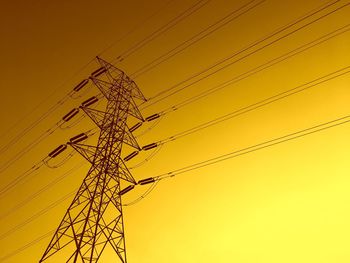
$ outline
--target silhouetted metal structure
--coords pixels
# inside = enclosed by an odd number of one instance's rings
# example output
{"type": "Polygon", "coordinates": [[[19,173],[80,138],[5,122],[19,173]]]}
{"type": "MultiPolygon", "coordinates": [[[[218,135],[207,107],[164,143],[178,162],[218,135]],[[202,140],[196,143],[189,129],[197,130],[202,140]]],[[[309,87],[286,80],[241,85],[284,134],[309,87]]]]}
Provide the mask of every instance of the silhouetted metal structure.
{"type": "MultiPolygon", "coordinates": [[[[136,98],[145,102],[145,98],[136,85],[125,73],[98,57],[101,67],[92,73],[89,79],[95,84],[108,101],[105,111],[89,108],[90,103],[83,103],[80,107],[94,122],[100,130],[97,146],[84,144],[84,140],[88,137],[83,133],[75,136],[66,144],[71,146],[87,160],[91,163],[91,167],[43,255],[39,262],[43,262],[60,251],[66,250],[58,255],[60,262],[98,262],[106,246],[110,245],[119,257],[120,262],[127,262],[125,245],[123,215],[121,195],[131,190],[137,183],[125,165],[121,156],[122,144],[127,144],[139,150],[139,146],[127,125],[127,120],[130,115],[143,122],[143,118],[134,100],[136,98]],[[121,190],[121,179],[129,184],[125,189],[121,190]]],[[[62,145],[49,154],[56,155],[65,149],[66,145],[62,145]]],[[[79,85],[84,85],[90,80],[85,80],[79,85]]]]}

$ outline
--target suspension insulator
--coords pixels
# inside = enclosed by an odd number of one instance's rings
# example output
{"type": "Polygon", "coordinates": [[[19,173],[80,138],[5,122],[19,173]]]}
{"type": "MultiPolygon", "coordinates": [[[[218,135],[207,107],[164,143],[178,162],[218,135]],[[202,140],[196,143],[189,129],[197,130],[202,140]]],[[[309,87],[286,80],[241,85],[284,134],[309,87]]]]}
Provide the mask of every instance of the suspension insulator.
{"type": "Polygon", "coordinates": [[[95,96],[94,96],[90,98],[85,101],[80,105],[85,108],[88,107],[93,104],[97,102],[98,100],[99,99],[95,96]]]}
{"type": "Polygon", "coordinates": [[[146,117],[146,119],[145,120],[149,122],[156,119],[160,117],[160,115],[158,114],[153,114],[153,115],[146,117]]]}
{"type": "Polygon", "coordinates": [[[79,109],[75,108],[68,113],[61,119],[66,122],[67,122],[71,119],[76,115],[79,113],[79,109]]]}
{"type": "Polygon", "coordinates": [[[125,157],[124,160],[124,161],[128,161],[132,159],[133,158],[138,155],[139,152],[137,151],[135,151],[125,157]]]}
{"type": "Polygon", "coordinates": [[[82,133],[78,135],[71,138],[70,141],[71,144],[76,144],[82,141],[87,139],[89,137],[84,133],[82,133]]]}
{"type": "Polygon", "coordinates": [[[67,146],[68,145],[64,144],[62,145],[61,145],[48,154],[49,157],[53,158],[60,154],[61,153],[65,150],[66,150],[67,146]]]}
{"type": "Polygon", "coordinates": [[[146,145],[142,147],[142,150],[146,151],[157,147],[158,146],[157,143],[153,143],[146,145]]]}
{"type": "Polygon", "coordinates": [[[142,126],[142,122],[140,122],[136,124],[128,130],[130,131],[131,132],[132,132],[136,130],[137,129],[142,126]]]}
{"type": "Polygon", "coordinates": [[[89,81],[89,79],[86,79],[82,81],[75,87],[74,88],[73,90],[76,92],[80,91],[86,84],[87,86],[87,84],[89,81]]]}
{"type": "Polygon", "coordinates": [[[98,69],[91,73],[91,77],[95,77],[94,78],[99,76],[107,71],[108,70],[104,67],[102,67],[98,69]]]}
{"type": "Polygon", "coordinates": [[[127,187],[120,191],[119,194],[120,196],[125,194],[133,189],[134,189],[134,185],[131,185],[127,187]]]}
{"type": "Polygon", "coordinates": [[[155,181],[156,180],[152,177],[144,179],[143,179],[139,181],[138,182],[139,185],[143,185],[151,183],[154,183],[155,181]]]}

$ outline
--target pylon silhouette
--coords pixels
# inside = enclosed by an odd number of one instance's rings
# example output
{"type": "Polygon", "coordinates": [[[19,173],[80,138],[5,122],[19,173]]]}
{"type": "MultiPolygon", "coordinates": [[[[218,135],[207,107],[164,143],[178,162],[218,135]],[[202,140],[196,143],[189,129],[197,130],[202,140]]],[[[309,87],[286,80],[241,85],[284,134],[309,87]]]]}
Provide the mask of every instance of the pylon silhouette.
{"type": "MultiPolygon", "coordinates": [[[[127,120],[130,115],[142,121],[143,118],[134,99],[145,101],[145,98],[135,83],[123,72],[101,58],[97,58],[101,67],[90,75],[90,79],[98,88],[108,101],[105,111],[101,111],[87,107],[84,103],[80,108],[87,114],[100,129],[98,141],[96,146],[83,144],[87,136],[83,133],[71,138],[67,144],[71,146],[87,160],[92,164],[88,172],[42,257],[39,262],[43,262],[57,253],[64,250],[64,254],[59,257],[61,262],[98,262],[106,246],[111,246],[122,263],[127,262],[126,253],[123,215],[121,195],[135,186],[136,182],[121,158],[122,145],[127,144],[139,150],[140,148],[137,142],[127,126],[127,120]],[[128,187],[121,191],[121,180],[128,182],[128,187]]],[[[54,156],[55,152],[50,154],[54,156]]]]}

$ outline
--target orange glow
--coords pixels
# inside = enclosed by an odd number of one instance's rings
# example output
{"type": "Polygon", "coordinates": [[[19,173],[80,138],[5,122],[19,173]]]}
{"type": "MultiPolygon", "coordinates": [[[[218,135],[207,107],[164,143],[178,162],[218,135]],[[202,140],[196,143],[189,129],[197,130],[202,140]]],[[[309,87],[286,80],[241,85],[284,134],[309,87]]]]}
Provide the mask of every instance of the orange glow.
{"type": "MultiPolygon", "coordinates": [[[[131,49],[197,1],[56,1],[33,1],[6,1],[1,8],[1,88],[2,94],[1,113],[0,184],[0,263],[38,262],[50,241],[52,234],[27,247],[33,241],[57,227],[72,199],[72,193],[79,187],[90,165],[77,153],[61,167],[53,169],[43,166],[5,194],[1,194],[5,187],[59,146],[81,132],[94,128],[94,124],[87,117],[70,129],[58,129],[33,148],[28,146],[57,123],[65,115],[98,92],[97,88],[89,84],[90,89],[82,88],[81,95],[60,104],[61,99],[100,66],[93,59],[97,54],[132,77],[149,101],[149,107],[140,106],[144,118],[174,106],[178,107],[162,117],[156,126],[146,122],[134,132],[141,146],[159,141],[235,111],[241,112],[243,108],[279,94],[280,99],[229,119],[165,144],[153,158],[148,158],[153,151],[141,152],[127,163],[131,168],[146,159],[145,163],[130,171],[137,180],[152,177],[339,118],[350,115],[350,52],[350,5],[348,1],[276,1],[226,1],[222,0],[202,1],[202,7],[134,52],[131,49]],[[198,34],[243,5],[246,11],[210,34],[198,34]],[[142,74],[143,67],[170,51],[177,54],[142,74]],[[182,107],[179,103],[211,89],[216,91],[182,107]],[[284,30],[280,28],[323,7],[322,11],[284,30]],[[160,101],[152,96],[173,87],[169,93],[186,88],[160,101]],[[32,128],[26,129],[45,113],[50,113],[32,128]],[[227,61],[204,72],[212,65],[229,57],[227,61]],[[274,37],[262,40],[275,31],[274,37]],[[118,63],[118,55],[126,58],[118,63]],[[49,112],[55,104],[58,109],[49,112]]],[[[234,262],[243,263],[344,263],[350,261],[350,209],[349,122],[341,125],[162,180],[148,196],[135,204],[123,207],[128,263],[154,263],[234,262]]],[[[149,188],[145,184],[124,195],[124,204],[132,202],[149,188]]],[[[99,263],[118,262],[112,250],[107,248],[99,263]]],[[[63,254],[46,262],[57,263],[66,261],[63,254]]],[[[131,153],[133,149],[125,148],[124,157],[131,153]]],[[[70,153],[69,148],[56,164],[70,153]]],[[[130,121],[130,127],[137,122],[130,121]]]]}

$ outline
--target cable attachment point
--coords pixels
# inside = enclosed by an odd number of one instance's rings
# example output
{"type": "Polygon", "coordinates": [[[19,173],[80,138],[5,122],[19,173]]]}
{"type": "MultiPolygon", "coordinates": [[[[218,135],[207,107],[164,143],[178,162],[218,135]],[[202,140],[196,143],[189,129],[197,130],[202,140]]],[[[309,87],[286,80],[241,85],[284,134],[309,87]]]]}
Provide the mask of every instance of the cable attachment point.
{"type": "Polygon", "coordinates": [[[158,113],[156,114],[154,114],[145,118],[145,120],[149,122],[159,118],[160,116],[158,113]]]}
{"type": "Polygon", "coordinates": [[[82,103],[80,107],[82,108],[86,108],[97,102],[98,102],[98,98],[95,96],[92,97],[86,100],[82,103]]]}
{"type": "Polygon", "coordinates": [[[124,160],[124,161],[128,161],[132,159],[133,158],[138,155],[139,151],[135,151],[125,157],[124,160]]]}
{"type": "Polygon", "coordinates": [[[149,178],[143,179],[138,181],[139,186],[140,185],[143,185],[153,183],[155,182],[155,178],[151,177],[149,178]]]}
{"type": "Polygon", "coordinates": [[[153,143],[146,145],[142,147],[142,150],[146,151],[157,147],[159,145],[156,143],[153,143]]]}
{"type": "Polygon", "coordinates": [[[104,67],[100,67],[100,68],[91,73],[90,79],[91,78],[95,78],[106,72],[108,70],[104,67]]]}
{"type": "Polygon", "coordinates": [[[87,85],[89,81],[89,79],[84,79],[86,80],[81,81],[77,86],[73,88],[73,91],[76,92],[80,91],[83,87],[87,85]]]}
{"type": "Polygon", "coordinates": [[[132,132],[136,130],[137,129],[142,126],[143,122],[139,122],[130,128],[129,129],[130,132],[132,132]]]}
{"type": "Polygon", "coordinates": [[[51,158],[53,158],[57,156],[61,153],[67,149],[67,145],[65,144],[63,144],[59,146],[54,150],[47,155],[51,158]]]}
{"type": "Polygon", "coordinates": [[[80,134],[75,136],[71,138],[69,142],[67,143],[70,144],[77,144],[81,142],[82,141],[86,140],[88,138],[87,134],[83,133],[80,134]]]}
{"type": "Polygon", "coordinates": [[[70,120],[79,113],[79,109],[77,108],[72,109],[69,113],[68,113],[64,116],[63,116],[62,120],[66,122],[68,122],[70,120]]]}
{"type": "Polygon", "coordinates": [[[133,185],[129,185],[129,186],[120,191],[119,194],[120,196],[125,194],[130,191],[134,189],[135,186],[133,185]]]}

